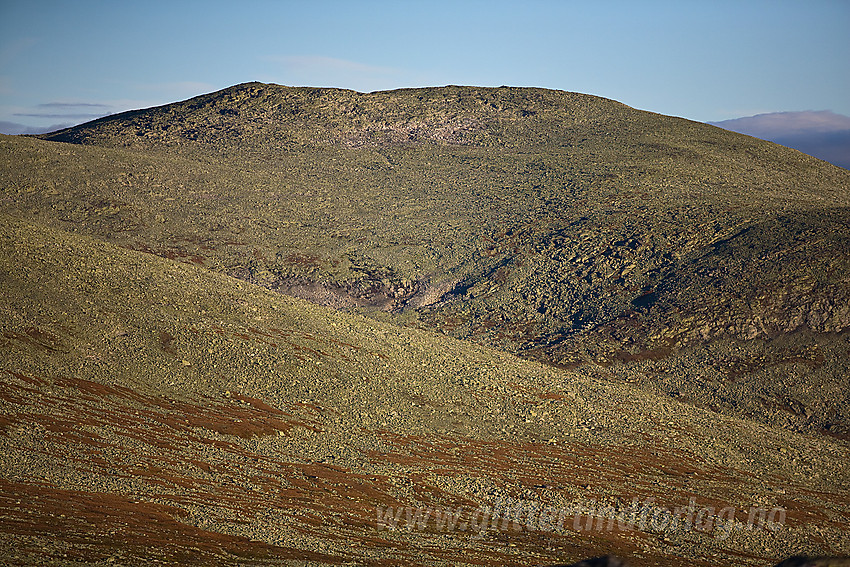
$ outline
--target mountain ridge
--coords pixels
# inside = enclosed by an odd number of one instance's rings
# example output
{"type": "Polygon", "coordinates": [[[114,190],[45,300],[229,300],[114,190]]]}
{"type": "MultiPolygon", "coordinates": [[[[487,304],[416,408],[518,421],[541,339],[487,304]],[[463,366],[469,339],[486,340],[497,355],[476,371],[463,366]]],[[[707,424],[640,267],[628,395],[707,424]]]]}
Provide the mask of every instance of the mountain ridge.
{"type": "Polygon", "coordinates": [[[0,137],[0,277],[4,283],[0,440],[5,448],[3,555],[19,559],[28,553],[59,565],[67,548],[86,560],[144,564],[149,558],[233,564],[542,564],[615,553],[641,565],[771,564],[789,555],[848,554],[846,456],[850,434],[847,375],[850,351],[850,173],[787,148],[699,123],[638,111],[608,99],[542,89],[454,87],[369,93],[248,83],[171,105],[136,111],[39,137],[0,137]],[[467,523],[502,506],[576,511],[576,530],[554,531],[543,525],[486,531],[482,539],[462,530],[386,528],[386,515],[461,509],[467,523]],[[711,519],[711,529],[586,530],[580,527],[605,506],[624,514],[634,496],[649,518],[695,499],[711,519]],[[788,513],[781,530],[738,529],[718,512],[733,506],[743,527],[752,506],[788,513]],[[80,511],[85,522],[60,517],[63,509],[80,511]],[[149,517],[160,518],[164,531],[144,527],[149,517]]]}
{"type": "Polygon", "coordinates": [[[86,226],[126,246],[196,262],[279,291],[338,308],[361,310],[376,318],[435,329],[555,365],[603,364],[627,379],[691,399],[713,399],[711,406],[789,426],[846,434],[850,421],[838,402],[826,409],[798,410],[822,404],[811,396],[806,380],[814,380],[843,400],[837,377],[844,372],[847,282],[847,243],[840,228],[848,226],[850,174],[788,149],[698,123],[639,111],[606,99],[543,89],[454,87],[361,94],[343,90],[294,88],[249,83],[172,105],[100,120],[42,138],[84,141],[84,147],[113,147],[150,160],[186,159],[183,166],[162,166],[155,193],[180,206],[180,213],[136,193],[132,170],[121,175],[123,211],[150,211],[113,234],[87,210],[73,213],[86,226]],[[224,204],[241,219],[238,227],[213,205],[224,204]],[[201,197],[188,203],[180,186],[201,197]],[[739,372],[754,383],[741,391],[739,372]],[[699,272],[722,276],[714,283],[699,272]]]}
{"type": "MultiPolygon", "coordinates": [[[[426,132],[422,140],[463,144],[475,141],[474,132],[498,111],[501,120],[534,116],[520,106],[534,101],[559,99],[572,105],[575,110],[581,110],[579,102],[609,105],[613,108],[626,106],[618,102],[590,95],[534,88],[501,87],[494,89],[463,86],[450,86],[438,88],[412,88],[366,93],[333,88],[289,87],[249,82],[180,102],[147,109],[135,110],[109,116],[40,137],[57,141],[84,142],[94,129],[108,125],[117,125],[122,128],[138,119],[143,136],[163,133],[169,128],[153,122],[142,124],[144,120],[156,115],[207,110],[205,126],[217,128],[208,118],[218,115],[222,124],[246,111],[251,114],[246,119],[266,121],[271,118],[280,118],[304,127],[298,119],[303,113],[311,120],[331,121],[348,118],[355,126],[360,116],[362,122],[374,122],[378,125],[363,132],[342,132],[341,140],[325,139],[319,141],[337,141],[352,146],[411,141],[418,141],[417,132],[442,119],[442,132],[426,132]],[[405,105],[392,104],[398,98],[410,100],[416,99],[419,104],[416,115],[405,112],[405,105]],[[476,110],[479,119],[470,121],[466,116],[476,110]],[[448,116],[446,108],[453,104],[453,116],[448,116]],[[463,138],[465,131],[474,135],[469,141],[463,138]],[[376,135],[377,141],[370,140],[371,135],[376,135]],[[457,119],[456,123],[447,122],[452,118],[457,119]],[[359,105],[370,102],[372,107],[359,105]]],[[[177,136],[163,135],[164,140],[183,137],[192,139],[194,133],[189,127],[180,130],[177,136]]],[[[275,132],[274,125],[266,122],[266,134],[275,132]]],[[[216,144],[222,143],[219,131],[216,144]]]]}

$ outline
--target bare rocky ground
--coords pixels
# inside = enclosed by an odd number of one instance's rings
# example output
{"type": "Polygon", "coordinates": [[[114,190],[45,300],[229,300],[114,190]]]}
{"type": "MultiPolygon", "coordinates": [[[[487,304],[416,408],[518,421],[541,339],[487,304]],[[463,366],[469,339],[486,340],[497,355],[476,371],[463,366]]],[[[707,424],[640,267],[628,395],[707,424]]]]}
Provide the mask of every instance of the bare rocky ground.
{"type": "Polygon", "coordinates": [[[109,118],[39,140],[2,137],[2,356],[0,553],[10,564],[153,564],[554,565],[614,552],[634,565],[771,565],[792,555],[848,555],[848,326],[850,173],[790,150],[704,125],[641,112],[595,97],[535,89],[446,88],[369,94],[248,84],[174,105],[109,118]]]}

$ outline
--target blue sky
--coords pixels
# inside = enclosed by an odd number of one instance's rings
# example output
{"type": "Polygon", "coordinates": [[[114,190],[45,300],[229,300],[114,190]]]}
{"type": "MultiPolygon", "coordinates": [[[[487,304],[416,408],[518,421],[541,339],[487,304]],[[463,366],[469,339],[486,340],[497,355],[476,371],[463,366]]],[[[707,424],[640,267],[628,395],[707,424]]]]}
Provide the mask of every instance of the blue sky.
{"type": "Polygon", "coordinates": [[[708,122],[777,111],[828,110],[850,116],[850,0],[770,1],[524,1],[275,1],[92,1],[0,0],[0,121],[39,127],[82,122],[104,114],[168,103],[251,80],[291,85],[334,86],[364,91],[453,84],[536,86],[601,95],[641,109],[708,122]]]}

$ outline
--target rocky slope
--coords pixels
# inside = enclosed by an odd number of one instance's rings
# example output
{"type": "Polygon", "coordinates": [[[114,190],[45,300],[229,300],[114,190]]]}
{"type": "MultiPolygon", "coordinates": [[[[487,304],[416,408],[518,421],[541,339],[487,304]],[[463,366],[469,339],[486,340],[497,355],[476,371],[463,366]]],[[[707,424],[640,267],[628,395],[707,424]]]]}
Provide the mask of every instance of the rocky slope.
{"type": "Polygon", "coordinates": [[[364,94],[331,89],[300,89],[250,83],[168,106],[125,113],[38,138],[0,137],[3,309],[0,442],[4,443],[2,532],[5,557],[71,564],[78,559],[135,564],[150,560],[238,563],[547,565],[615,552],[639,565],[768,565],[790,555],[846,553],[850,270],[850,172],[779,146],[694,122],[643,112],[598,97],[538,89],[451,87],[364,94]],[[692,499],[703,515],[674,527],[646,524],[692,499]],[[788,514],[782,524],[745,527],[752,507],[788,514]],[[645,519],[639,529],[595,529],[610,514],[645,519]],[[540,522],[540,510],[565,511],[560,531],[540,522]],[[483,513],[511,514],[511,521],[482,528],[483,513]],[[464,529],[446,525],[460,508],[464,529]]]}
{"type": "Polygon", "coordinates": [[[636,565],[770,565],[786,555],[848,553],[848,448],[828,438],[803,435],[717,414],[620,384],[598,367],[564,371],[429,332],[395,326],[309,304],[195,267],[3,217],[0,223],[2,390],[0,397],[0,553],[5,564],[97,564],[148,565],[152,562],[210,565],[551,565],[614,551],[636,565]]]}
{"type": "Polygon", "coordinates": [[[850,426],[846,405],[850,279],[850,173],[786,148],[702,124],[644,112],[598,97],[538,89],[452,87],[363,94],[342,90],[290,88],[251,83],[163,107],[125,113],[43,137],[75,145],[6,142],[7,212],[104,238],[116,244],[190,262],[333,308],[358,310],[379,319],[436,330],[558,366],[603,365],[627,381],[716,410],[798,430],[847,436],[850,426]]]}

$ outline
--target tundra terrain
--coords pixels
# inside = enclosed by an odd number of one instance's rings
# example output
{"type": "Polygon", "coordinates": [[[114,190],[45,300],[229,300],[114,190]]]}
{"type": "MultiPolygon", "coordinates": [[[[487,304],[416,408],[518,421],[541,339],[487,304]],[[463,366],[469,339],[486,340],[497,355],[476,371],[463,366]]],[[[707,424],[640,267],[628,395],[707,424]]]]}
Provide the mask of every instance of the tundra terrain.
{"type": "Polygon", "coordinates": [[[10,564],[149,564],[153,561],[229,565],[554,565],[614,552],[634,565],[772,565],[792,555],[848,555],[850,404],[850,172],[781,146],[700,123],[639,111],[608,99],[544,89],[451,87],[369,93],[248,83],[168,106],[124,113],[39,137],[0,137],[0,277],[2,281],[0,432],[0,552],[10,564]]]}

